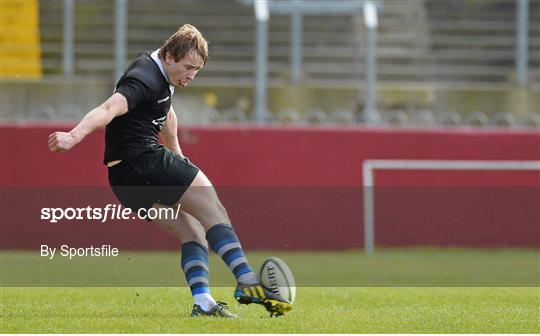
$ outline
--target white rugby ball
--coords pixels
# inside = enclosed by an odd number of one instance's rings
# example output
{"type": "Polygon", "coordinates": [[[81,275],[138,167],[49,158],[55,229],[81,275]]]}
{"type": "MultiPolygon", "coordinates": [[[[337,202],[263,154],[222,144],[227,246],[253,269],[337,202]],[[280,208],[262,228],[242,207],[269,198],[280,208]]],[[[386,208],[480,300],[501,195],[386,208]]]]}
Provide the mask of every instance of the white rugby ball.
{"type": "Polygon", "coordinates": [[[259,271],[259,277],[263,286],[274,293],[279,295],[291,303],[294,303],[296,295],[296,284],[292,272],[285,262],[279,258],[275,257],[268,257],[263,262],[259,271]]]}

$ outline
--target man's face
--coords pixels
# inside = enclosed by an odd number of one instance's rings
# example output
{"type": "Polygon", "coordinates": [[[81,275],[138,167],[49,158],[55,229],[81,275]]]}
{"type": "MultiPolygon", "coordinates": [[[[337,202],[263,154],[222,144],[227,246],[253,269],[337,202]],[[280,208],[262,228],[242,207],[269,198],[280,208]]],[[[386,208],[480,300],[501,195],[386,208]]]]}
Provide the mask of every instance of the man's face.
{"type": "Polygon", "coordinates": [[[164,64],[164,69],[169,81],[169,83],[175,87],[186,87],[195,77],[204,64],[202,59],[197,53],[193,52],[189,52],[181,59],[177,62],[174,61],[174,57],[168,52],[167,52],[164,64]]]}

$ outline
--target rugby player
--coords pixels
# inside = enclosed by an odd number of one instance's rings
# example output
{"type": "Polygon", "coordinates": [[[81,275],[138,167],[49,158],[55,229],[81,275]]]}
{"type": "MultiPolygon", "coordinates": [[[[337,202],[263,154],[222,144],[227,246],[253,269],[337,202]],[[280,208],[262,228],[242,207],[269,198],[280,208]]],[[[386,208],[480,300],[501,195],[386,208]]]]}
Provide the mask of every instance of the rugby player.
{"type": "Polygon", "coordinates": [[[51,152],[67,152],[96,129],[106,127],[104,163],[108,168],[108,179],[113,191],[120,202],[135,211],[142,208],[181,207],[179,218],[152,220],[181,240],[181,265],[194,299],[192,316],[213,316],[231,318],[238,317],[229,311],[227,304],[215,300],[211,294],[209,283],[208,246],[220,256],[234,275],[238,284],[233,295],[240,304],[258,303],[262,305],[273,315],[279,315],[291,309],[291,304],[262,286],[245,256],[241,245],[225,209],[221,203],[212,184],[205,174],[183,154],[177,136],[177,117],[170,102],[175,89],[186,88],[208,61],[208,49],[207,42],[198,29],[186,23],[166,40],[161,47],[153,52],[140,54],[127,68],[117,83],[113,94],[100,105],[92,110],[69,132],[54,132],[49,136],[48,143],[51,152]]]}

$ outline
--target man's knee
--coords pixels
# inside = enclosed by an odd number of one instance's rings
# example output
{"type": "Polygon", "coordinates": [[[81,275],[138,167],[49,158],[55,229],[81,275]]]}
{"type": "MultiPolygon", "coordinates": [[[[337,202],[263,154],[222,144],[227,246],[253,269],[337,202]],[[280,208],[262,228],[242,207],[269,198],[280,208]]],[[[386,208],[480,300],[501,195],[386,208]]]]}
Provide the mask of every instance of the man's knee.
{"type": "Polygon", "coordinates": [[[201,222],[206,218],[211,217],[228,218],[227,211],[219,199],[212,187],[199,187],[197,188],[190,188],[180,200],[180,206],[185,211],[196,217],[201,222]]]}
{"type": "MultiPolygon", "coordinates": [[[[152,220],[157,224],[164,229],[171,233],[183,242],[190,241],[196,241],[204,245],[206,240],[205,237],[205,232],[203,228],[199,222],[193,217],[183,211],[178,212],[178,217],[174,218],[152,220]]],[[[160,204],[154,204],[154,207],[159,208],[165,207],[160,204]]]]}
{"type": "Polygon", "coordinates": [[[220,201],[221,200],[217,199],[216,198],[215,203],[216,212],[220,214],[219,215],[223,217],[228,218],[227,210],[226,209],[220,201]]]}

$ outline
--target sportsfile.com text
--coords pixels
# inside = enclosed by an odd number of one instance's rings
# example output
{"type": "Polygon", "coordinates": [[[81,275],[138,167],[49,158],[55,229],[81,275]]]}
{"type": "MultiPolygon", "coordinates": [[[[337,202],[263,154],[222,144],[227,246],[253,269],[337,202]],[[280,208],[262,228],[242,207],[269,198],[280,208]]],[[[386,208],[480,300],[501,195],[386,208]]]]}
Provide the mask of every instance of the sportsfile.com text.
{"type": "Polygon", "coordinates": [[[180,205],[175,208],[148,208],[150,209],[141,208],[135,211],[129,208],[124,207],[120,204],[108,204],[103,207],[92,207],[89,205],[85,207],[79,207],[75,208],[71,207],[66,208],[50,207],[41,208],[41,219],[49,221],[51,223],[56,223],[62,220],[96,220],[102,222],[109,220],[120,220],[143,219],[155,220],[156,219],[175,219],[179,217],[180,205]]]}

